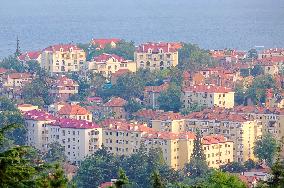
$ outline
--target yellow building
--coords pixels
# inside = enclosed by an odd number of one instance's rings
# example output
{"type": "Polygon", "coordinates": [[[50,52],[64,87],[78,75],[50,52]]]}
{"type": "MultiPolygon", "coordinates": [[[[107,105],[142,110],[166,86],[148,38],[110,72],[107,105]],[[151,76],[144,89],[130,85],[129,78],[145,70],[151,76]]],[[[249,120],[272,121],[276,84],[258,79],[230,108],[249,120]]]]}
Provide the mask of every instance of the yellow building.
{"type": "Polygon", "coordinates": [[[82,49],[75,45],[69,44],[62,45],[61,44],[57,45],[49,46],[42,51],[41,64],[41,68],[43,68],[48,71],[52,74],[60,73],[73,72],[77,72],[83,69],[84,64],[86,61],[86,55],[83,49],[82,49]]]}
{"type": "Polygon", "coordinates": [[[219,86],[207,85],[194,85],[196,86],[191,86],[184,88],[181,96],[181,100],[184,108],[189,108],[194,104],[198,104],[207,107],[216,107],[233,108],[234,106],[234,91],[230,88],[223,87],[219,86]]]}
{"type": "Polygon", "coordinates": [[[186,131],[190,131],[195,132],[198,130],[200,130],[203,136],[214,134],[221,134],[229,140],[233,141],[234,145],[234,161],[243,162],[247,161],[249,159],[255,159],[253,152],[254,144],[261,134],[261,125],[259,125],[257,121],[250,118],[245,115],[235,114],[231,114],[227,112],[220,112],[209,109],[210,110],[203,110],[205,111],[193,113],[185,117],[185,124],[184,126],[186,131]]]}
{"type": "Polygon", "coordinates": [[[136,72],[136,63],[132,61],[128,60],[126,60],[123,58],[114,54],[108,54],[104,53],[94,58],[92,58],[94,59],[86,64],[87,65],[86,69],[93,72],[102,74],[104,77],[109,78],[110,78],[112,74],[120,70],[128,70],[132,72],[136,72]]]}
{"type": "Polygon", "coordinates": [[[160,42],[162,43],[149,43],[141,44],[137,49],[134,54],[134,60],[137,64],[137,68],[148,68],[151,70],[161,70],[177,66],[178,64],[178,49],[182,46],[178,43],[164,43],[160,42]]]}
{"type": "Polygon", "coordinates": [[[202,139],[203,150],[206,157],[206,160],[209,167],[214,168],[218,168],[223,165],[233,162],[233,149],[234,145],[232,141],[230,141],[222,135],[207,135],[209,136],[204,136],[202,139]]]}

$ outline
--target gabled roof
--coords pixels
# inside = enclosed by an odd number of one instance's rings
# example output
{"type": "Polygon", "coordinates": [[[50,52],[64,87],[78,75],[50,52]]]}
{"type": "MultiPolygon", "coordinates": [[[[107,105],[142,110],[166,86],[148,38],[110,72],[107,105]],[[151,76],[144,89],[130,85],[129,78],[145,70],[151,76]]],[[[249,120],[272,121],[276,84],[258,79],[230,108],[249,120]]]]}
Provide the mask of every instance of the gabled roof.
{"type": "Polygon", "coordinates": [[[144,88],[144,92],[154,92],[159,93],[168,89],[169,85],[168,83],[165,83],[159,86],[147,86],[144,88]]]}
{"type": "Polygon", "coordinates": [[[114,97],[112,98],[107,102],[104,104],[104,106],[109,107],[122,107],[126,105],[127,101],[119,97],[114,97]]]}
{"type": "Polygon", "coordinates": [[[59,115],[86,115],[91,113],[86,109],[78,105],[67,104],[63,106],[58,112],[59,115]]]}
{"type": "Polygon", "coordinates": [[[186,92],[199,92],[216,93],[225,93],[232,92],[234,91],[230,88],[225,87],[221,86],[209,85],[196,85],[194,86],[190,86],[186,88],[183,88],[183,91],[186,92]]]}
{"type": "Polygon", "coordinates": [[[112,58],[116,61],[119,62],[125,61],[124,58],[114,54],[110,54],[104,53],[100,55],[93,58],[95,60],[93,61],[100,62],[105,62],[112,58]]]}
{"type": "Polygon", "coordinates": [[[27,52],[22,54],[19,56],[18,57],[19,60],[22,61],[26,61],[26,59],[31,60],[37,60],[41,54],[41,51],[30,51],[32,52],[27,52]]]}
{"type": "Polygon", "coordinates": [[[83,120],[70,119],[66,118],[57,118],[55,122],[49,124],[53,126],[58,126],[62,128],[66,128],[81,129],[87,129],[100,128],[100,126],[94,123],[83,120]]]}
{"type": "Polygon", "coordinates": [[[29,73],[12,73],[8,75],[9,78],[14,79],[32,79],[32,75],[29,73]]]}
{"type": "Polygon", "coordinates": [[[139,45],[139,46],[136,51],[142,53],[148,53],[149,49],[150,50],[154,53],[158,53],[161,49],[163,52],[164,53],[173,52],[177,52],[179,48],[180,47],[175,44],[177,43],[171,43],[161,42],[157,43],[149,42],[147,43],[146,43],[139,45]]]}
{"type": "Polygon", "coordinates": [[[56,79],[56,86],[60,87],[75,86],[79,86],[77,82],[65,76],[61,76],[57,81],[56,79]]]}
{"type": "Polygon", "coordinates": [[[72,44],[55,44],[57,45],[53,45],[48,47],[43,50],[43,51],[58,52],[62,49],[64,53],[65,52],[70,51],[70,49],[76,50],[80,50],[82,51],[84,50],[80,48],[76,45],[72,44]]]}
{"type": "Polygon", "coordinates": [[[106,46],[107,45],[113,43],[111,42],[116,43],[117,43],[121,41],[121,39],[113,38],[109,39],[92,39],[91,42],[93,45],[97,45],[101,48],[105,48],[106,46]]]}
{"type": "Polygon", "coordinates": [[[54,120],[55,122],[56,118],[54,116],[44,111],[40,110],[30,110],[32,111],[28,111],[24,113],[24,118],[27,120],[43,121],[50,121],[54,120]]]}

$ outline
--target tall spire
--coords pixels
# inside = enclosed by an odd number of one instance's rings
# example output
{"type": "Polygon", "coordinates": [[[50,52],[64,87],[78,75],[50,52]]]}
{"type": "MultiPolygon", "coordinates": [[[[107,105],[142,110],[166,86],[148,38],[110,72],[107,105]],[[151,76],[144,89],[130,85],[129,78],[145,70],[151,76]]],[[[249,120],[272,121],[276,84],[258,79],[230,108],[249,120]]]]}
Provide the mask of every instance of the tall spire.
{"type": "Polygon", "coordinates": [[[16,49],[15,56],[19,56],[21,54],[20,50],[19,41],[18,35],[17,38],[16,49]]]}

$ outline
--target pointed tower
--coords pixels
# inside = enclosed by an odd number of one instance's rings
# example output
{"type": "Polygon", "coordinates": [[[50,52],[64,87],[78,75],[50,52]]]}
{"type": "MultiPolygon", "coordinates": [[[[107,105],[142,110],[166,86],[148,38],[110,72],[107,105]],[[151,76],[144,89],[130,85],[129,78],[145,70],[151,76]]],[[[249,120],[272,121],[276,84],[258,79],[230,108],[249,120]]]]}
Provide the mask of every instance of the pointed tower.
{"type": "Polygon", "coordinates": [[[20,54],[21,56],[21,52],[20,49],[18,36],[17,35],[16,48],[15,55],[17,58],[20,54]]]}

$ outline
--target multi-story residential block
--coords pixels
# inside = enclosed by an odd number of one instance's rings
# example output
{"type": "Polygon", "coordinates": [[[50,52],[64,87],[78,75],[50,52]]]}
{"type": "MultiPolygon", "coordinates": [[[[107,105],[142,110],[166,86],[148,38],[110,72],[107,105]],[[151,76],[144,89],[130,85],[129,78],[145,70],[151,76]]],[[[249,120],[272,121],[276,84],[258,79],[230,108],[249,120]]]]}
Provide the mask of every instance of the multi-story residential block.
{"type": "Polygon", "coordinates": [[[203,136],[214,134],[220,134],[230,140],[234,142],[234,151],[233,155],[234,157],[234,161],[243,162],[247,161],[249,159],[255,160],[255,157],[253,153],[254,144],[261,134],[261,126],[258,121],[254,120],[245,115],[235,114],[231,114],[225,111],[226,112],[215,110],[209,109],[201,112],[192,113],[185,118],[185,124],[181,126],[186,129],[184,130],[195,132],[198,130],[200,130],[203,136]]]}
{"type": "Polygon", "coordinates": [[[18,55],[18,60],[22,62],[35,61],[37,61],[40,65],[41,63],[41,51],[31,51],[33,52],[28,52],[24,53],[19,56],[18,55]]]}
{"type": "Polygon", "coordinates": [[[47,145],[49,144],[48,133],[49,133],[47,125],[48,124],[56,121],[55,117],[43,111],[37,110],[33,110],[24,113],[25,124],[26,132],[26,145],[35,147],[37,149],[43,152],[45,152],[48,150],[47,145]]]}
{"type": "Polygon", "coordinates": [[[117,44],[122,40],[120,39],[113,38],[111,39],[92,39],[90,43],[95,46],[96,46],[100,49],[104,49],[105,47],[109,45],[112,48],[116,48],[117,44]]]}
{"type": "Polygon", "coordinates": [[[222,135],[207,135],[209,136],[204,136],[202,139],[203,150],[206,157],[206,159],[208,166],[214,168],[218,168],[222,165],[224,165],[233,162],[233,147],[234,145],[232,141],[230,141],[222,135]]]}
{"type": "Polygon", "coordinates": [[[100,148],[102,144],[102,129],[96,124],[82,120],[68,119],[57,119],[56,121],[51,123],[47,125],[48,127],[48,137],[49,143],[57,142],[64,147],[65,153],[67,157],[68,161],[79,165],[81,161],[85,159],[85,157],[92,154],[100,148]]]}
{"type": "Polygon", "coordinates": [[[112,74],[120,70],[128,70],[131,72],[136,72],[136,63],[132,61],[128,60],[126,60],[123,58],[114,54],[107,54],[105,53],[98,56],[94,57],[92,61],[86,63],[87,67],[86,68],[87,70],[102,74],[105,77],[110,78],[112,74]]]}
{"type": "Polygon", "coordinates": [[[69,97],[73,95],[78,93],[79,86],[77,82],[71,79],[66,77],[67,76],[60,76],[53,84],[52,82],[51,88],[49,91],[50,95],[57,101],[64,101],[68,100],[69,97]]]}
{"type": "Polygon", "coordinates": [[[103,109],[104,113],[106,116],[110,116],[116,119],[125,119],[127,115],[124,107],[127,103],[127,101],[119,97],[113,97],[107,102],[103,105],[103,109]]]}
{"type": "Polygon", "coordinates": [[[184,88],[183,87],[182,93],[181,100],[183,103],[183,107],[186,108],[190,108],[192,104],[196,104],[196,103],[205,107],[216,107],[233,108],[234,106],[234,92],[231,88],[221,87],[223,86],[203,85],[194,85],[196,86],[191,86],[184,88]]]}
{"type": "Polygon", "coordinates": [[[42,151],[45,152],[49,149],[49,144],[57,142],[64,147],[64,150],[67,157],[67,160],[73,163],[78,164],[87,156],[94,153],[98,149],[102,146],[102,129],[98,125],[88,121],[72,119],[61,118],[57,118],[43,111],[33,110],[34,111],[29,111],[24,114],[25,120],[25,125],[27,129],[27,134],[26,145],[33,146],[42,151]]]}
{"type": "Polygon", "coordinates": [[[57,113],[60,117],[74,119],[81,120],[85,120],[89,122],[92,122],[92,113],[87,110],[87,109],[76,104],[65,104],[64,106],[60,108],[60,109],[57,113]]]}
{"type": "Polygon", "coordinates": [[[83,67],[85,62],[86,62],[86,55],[83,49],[82,49],[75,45],[69,44],[61,44],[57,45],[49,46],[42,51],[41,63],[41,67],[45,69],[51,73],[52,74],[57,74],[71,72],[76,72],[80,71],[83,67]]]}
{"type": "Polygon", "coordinates": [[[144,89],[144,97],[143,101],[144,105],[148,106],[154,109],[158,109],[159,107],[158,101],[158,97],[159,97],[161,92],[166,91],[168,89],[169,85],[168,83],[165,83],[159,86],[146,86],[144,89]]]}
{"type": "Polygon", "coordinates": [[[137,64],[137,68],[148,68],[151,70],[161,70],[177,66],[178,64],[178,49],[182,46],[178,43],[165,43],[159,42],[161,43],[149,43],[141,44],[137,49],[134,54],[134,60],[137,64]]]}

